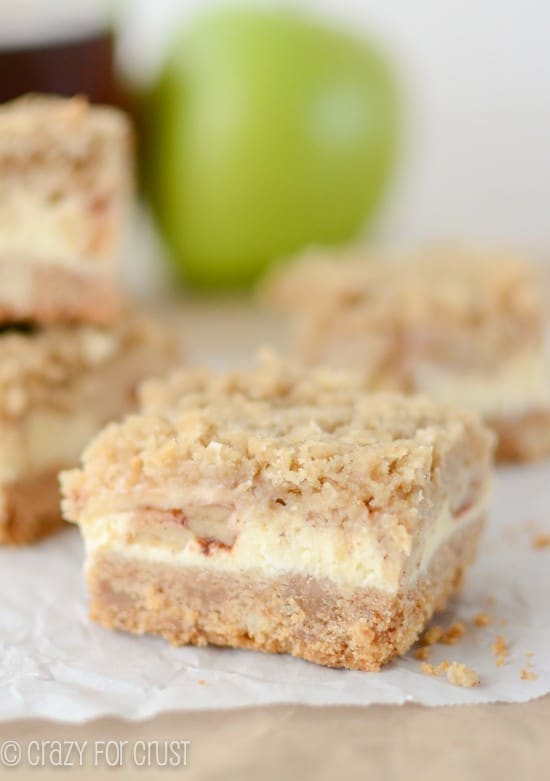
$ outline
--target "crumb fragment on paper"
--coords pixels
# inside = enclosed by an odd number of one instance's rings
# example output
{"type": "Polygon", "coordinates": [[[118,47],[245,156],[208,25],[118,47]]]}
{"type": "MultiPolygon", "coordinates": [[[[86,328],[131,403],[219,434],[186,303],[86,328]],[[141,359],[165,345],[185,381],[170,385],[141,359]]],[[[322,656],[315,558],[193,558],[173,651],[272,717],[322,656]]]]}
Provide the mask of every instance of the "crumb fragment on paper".
{"type": "Polygon", "coordinates": [[[537,677],[536,673],[532,670],[526,668],[522,668],[520,671],[520,679],[523,680],[528,680],[532,681],[537,679],[537,677]]]}
{"type": "Polygon", "coordinates": [[[448,629],[446,629],[438,624],[428,628],[420,638],[421,645],[430,646],[438,643],[446,645],[455,645],[465,632],[465,626],[462,622],[454,621],[448,629]]]}
{"type": "Polygon", "coordinates": [[[532,543],[532,547],[535,549],[544,549],[550,547],[550,534],[538,534],[533,538],[532,543]]]}
{"type": "Polygon", "coordinates": [[[453,662],[446,671],[447,679],[452,685],[469,688],[480,684],[480,680],[476,671],[461,663],[453,662]]]}
{"type": "Polygon", "coordinates": [[[490,612],[484,611],[480,611],[474,618],[474,622],[476,626],[483,627],[490,626],[493,622],[493,617],[490,612]]]}
{"type": "Polygon", "coordinates": [[[421,670],[424,674],[438,677],[445,671],[448,682],[455,686],[466,687],[471,687],[479,685],[480,681],[478,674],[472,669],[461,663],[445,660],[438,665],[434,665],[426,663],[421,663],[421,670]]]}
{"type": "Polygon", "coordinates": [[[427,645],[426,646],[422,646],[415,651],[414,655],[417,660],[422,661],[428,661],[431,655],[431,647],[427,645]]]}
{"type": "Polygon", "coordinates": [[[503,635],[498,635],[494,643],[492,643],[491,648],[492,653],[495,658],[495,662],[496,666],[501,667],[506,663],[508,656],[509,652],[508,645],[503,635]]]}

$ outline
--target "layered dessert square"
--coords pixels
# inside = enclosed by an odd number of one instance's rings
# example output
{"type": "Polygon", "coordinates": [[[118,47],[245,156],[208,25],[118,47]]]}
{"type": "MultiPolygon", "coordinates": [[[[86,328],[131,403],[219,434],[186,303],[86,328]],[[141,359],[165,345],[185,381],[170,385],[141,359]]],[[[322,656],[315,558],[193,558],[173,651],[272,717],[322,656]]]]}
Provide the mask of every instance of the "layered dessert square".
{"type": "Polygon", "coordinates": [[[290,654],[325,665],[373,671],[410,647],[432,615],[460,585],[466,568],[472,560],[487,511],[493,437],[473,415],[419,398],[364,394],[361,377],[345,370],[309,369],[266,355],[256,369],[218,374],[205,370],[181,370],[165,381],[147,382],[142,391],[142,412],[105,428],[86,449],[81,467],[61,474],[65,518],[79,524],[86,544],[91,617],[108,628],[161,635],[174,644],[219,645],[290,654]]]}
{"type": "Polygon", "coordinates": [[[89,325],[53,326],[43,329],[28,327],[3,327],[0,331],[0,544],[21,544],[30,542],[52,531],[62,523],[57,475],[60,469],[75,465],[85,445],[106,422],[133,408],[136,403],[136,384],[149,375],[166,370],[175,363],[175,346],[164,330],[147,319],[128,313],[110,328],[89,325]]]}
{"type": "Polygon", "coordinates": [[[475,252],[457,248],[435,248],[415,256],[401,257],[373,256],[361,249],[343,255],[313,254],[273,275],[264,288],[264,296],[288,315],[292,323],[292,341],[297,355],[306,362],[361,368],[367,389],[375,390],[395,390],[406,393],[427,393],[439,400],[475,409],[498,434],[498,456],[503,459],[529,460],[550,454],[550,372],[545,346],[545,293],[542,278],[531,263],[504,253],[475,252]]]}
{"type": "Polygon", "coordinates": [[[124,114],[116,109],[89,105],[84,98],[65,99],[56,97],[28,96],[0,106],[0,322],[18,321],[63,322],[74,320],[102,323],[112,320],[119,306],[116,274],[119,251],[124,232],[132,181],[131,133],[129,123],[124,114]]]}

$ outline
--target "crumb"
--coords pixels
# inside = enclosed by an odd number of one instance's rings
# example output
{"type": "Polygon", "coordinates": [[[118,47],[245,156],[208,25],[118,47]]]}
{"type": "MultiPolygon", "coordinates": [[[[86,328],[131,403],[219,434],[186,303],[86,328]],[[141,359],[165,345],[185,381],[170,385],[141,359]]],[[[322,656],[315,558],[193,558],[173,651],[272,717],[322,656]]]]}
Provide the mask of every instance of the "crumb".
{"type": "Polygon", "coordinates": [[[198,681],[199,685],[203,686],[206,685],[207,681],[204,679],[198,679],[198,681]]]}
{"type": "Polygon", "coordinates": [[[487,612],[482,611],[477,614],[474,618],[474,622],[477,626],[484,627],[492,625],[493,618],[491,614],[487,612]]]}
{"type": "Polygon", "coordinates": [[[535,656],[534,652],[529,652],[531,651],[527,652],[526,651],[525,655],[527,658],[531,658],[535,656]]]}
{"type": "Polygon", "coordinates": [[[496,641],[492,644],[491,649],[494,656],[507,655],[508,653],[508,646],[505,639],[502,635],[498,635],[496,641]]]}
{"type": "Polygon", "coordinates": [[[432,645],[439,642],[445,631],[443,627],[435,625],[426,630],[420,639],[420,642],[425,645],[432,645]]]}
{"type": "Polygon", "coordinates": [[[439,667],[425,662],[423,662],[420,667],[422,673],[433,676],[440,676],[440,671],[439,667]]]}
{"type": "Polygon", "coordinates": [[[465,625],[461,622],[453,622],[448,629],[438,625],[435,625],[427,629],[420,639],[420,642],[425,646],[430,646],[434,644],[439,643],[446,645],[452,645],[456,643],[465,632],[465,625]]]}
{"type": "Polygon", "coordinates": [[[520,679],[523,680],[535,680],[537,679],[537,675],[531,670],[525,669],[527,668],[524,668],[520,670],[520,679]]]}
{"type": "Polygon", "coordinates": [[[417,660],[422,661],[428,661],[430,657],[431,653],[431,648],[427,645],[419,648],[415,651],[414,655],[417,660]]]}
{"type": "Polygon", "coordinates": [[[472,669],[463,664],[456,662],[452,662],[447,668],[446,673],[448,681],[453,685],[463,687],[471,687],[479,685],[480,681],[478,674],[472,669]]]}
{"type": "Polygon", "coordinates": [[[503,635],[498,635],[495,642],[491,646],[491,650],[494,657],[496,657],[496,665],[499,667],[503,666],[506,662],[509,651],[507,643],[503,635]]]}
{"type": "Polygon", "coordinates": [[[423,662],[420,668],[423,674],[438,677],[445,671],[448,681],[453,685],[465,687],[471,687],[479,684],[479,677],[476,672],[461,663],[444,660],[438,665],[434,665],[423,662]]]}
{"type": "Polygon", "coordinates": [[[533,538],[532,543],[532,547],[535,549],[542,549],[550,547],[550,534],[539,534],[533,538]]]}
{"type": "Polygon", "coordinates": [[[491,596],[489,596],[488,598],[487,596],[486,602],[489,606],[493,606],[496,602],[496,601],[495,597],[491,596]]]}
{"type": "Polygon", "coordinates": [[[465,625],[461,622],[453,622],[449,629],[442,635],[439,642],[446,645],[452,645],[456,644],[463,635],[465,631],[465,625]]]}

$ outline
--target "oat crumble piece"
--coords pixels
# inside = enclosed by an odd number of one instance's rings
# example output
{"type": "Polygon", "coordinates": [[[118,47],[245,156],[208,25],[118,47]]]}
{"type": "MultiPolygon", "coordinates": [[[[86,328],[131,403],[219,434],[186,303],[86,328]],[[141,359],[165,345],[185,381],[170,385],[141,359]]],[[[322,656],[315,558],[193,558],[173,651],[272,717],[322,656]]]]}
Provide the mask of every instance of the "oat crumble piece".
{"type": "Polygon", "coordinates": [[[532,681],[537,679],[537,676],[535,672],[531,670],[524,668],[523,667],[520,671],[520,679],[523,680],[528,680],[532,681]]]}
{"type": "Polygon", "coordinates": [[[509,650],[508,645],[503,635],[498,635],[494,643],[492,643],[491,648],[492,653],[495,658],[495,662],[498,667],[503,666],[506,662],[509,654],[509,650]]]}
{"type": "Polygon", "coordinates": [[[420,661],[429,661],[431,654],[431,646],[427,645],[423,646],[415,650],[415,658],[420,661]]]}
{"type": "Polygon", "coordinates": [[[477,614],[474,618],[474,622],[476,626],[482,627],[486,627],[492,625],[493,621],[493,616],[489,612],[483,611],[477,614]]]}
{"type": "Polygon", "coordinates": [[[463,687],[473,687],[480,684],[480,680],[478,674],[472,669],[461,663],[456,662],[452,662],[446,671],[448,681],[453,685],[463,687]]]}

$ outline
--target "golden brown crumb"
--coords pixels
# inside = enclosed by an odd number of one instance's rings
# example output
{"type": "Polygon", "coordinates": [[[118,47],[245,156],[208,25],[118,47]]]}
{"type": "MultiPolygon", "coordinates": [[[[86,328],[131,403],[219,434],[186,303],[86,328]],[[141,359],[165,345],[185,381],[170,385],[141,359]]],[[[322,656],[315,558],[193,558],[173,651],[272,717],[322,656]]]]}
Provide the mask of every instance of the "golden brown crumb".
{"type": "Polygon", "coordinates": [[[467,687],[478,686],[480,682],[479,677],[475,671],[463,664],[456,662],[452,662],[445,660],[438,665],[434,665],[424,662],[421,665],[421,672],[427,675],[438,677],[445,671],[447,679],[452,685],[467,687]]]}
{"type": "Polygon", "coordinates": [[[433,676],[440,676],[440,671],[439,667],[425,662],[423,662],[420,667],[422,673],[433,676]]]}
{"type": "Polygon", "coordinates": [[[418,648],[415,652],[415,658],[420,661],[428,661],[431,655],[431,649],[428,645],[418,648]]]}
{"type": "Polygon", "coordinates": [[[487,605],[492,606],[496,603],[496,600],[494,596],[488,596],[486,600],[487,605]]]}
{"type": "Polygon", "coordinates": [[[499,667],[503,666],[506,663],[509,651],[507,643],[503,635],[498,635],[495,642],[491,646],[491,650],[494,657],[496,657],[496,665],[499,667]]]}
{"type": "Polygon", "coordinates": [[[535,680],[537,679],[537,675],[531,670],[525,669],[527,668],[524,668],[520,670],[520,679],[523,680],[535,680]]]}
{"type": "Polygon", "coordinates": [[[474,623],[478,626],[483,627],[488,626],[492,624],[493,618],[491,614],[487,612],[483,611],[479,613],[474,617],[474,623]]]}
{"type": "Polygon", "coordinates": [[[529,652],[531,651],[527,652],[526,651],[525,655],[527,658],[531,658],[534,657],[534,652],[529,652]]]}
{"type": "Polygon", "coordinates": [[[438,625],[431,626],[420,638],[421,643],[426,646],[430,646],[434,644],[439,643],[446,645],[455,645],[465,632],[465,625],[461,622],[453,622],[448,629],[438,625]]]}
{"type": "Polygon", "coordinates": [[[456,644],[463,635],[465,631],[465,625],[461,622],[454,622],[449,628],[442,636],[439,642],[446,645],[452,645],[456,644]]]}
{"type": "Polygon", "coordinates": [[[472,669],[461,663],[456,662],[452,662],[448,667],[446,671],[448,681],[453,685],[463,687],[471,687],[479,685],[480,681],[478,674],[472,669]]]}
{"type": "Polygon", "coordinates": [[[550,534],[539,534],[535,536],[532,542],[532,547],[535,549],[542,549],[550,547],[550,534]]]}
{"type": "Polygon", "coordinates": [[[205,679],[199,679],[198,681],[199,685],[203,686],[207,683],[205,679]]]}
{"type": "Polygon", "coordinates": [[[439,642],[445,631],[443,627],[435,625],[428,628],[424,633],[420,639],[420,642],[424,645],[428,646],[439,642]]]}

